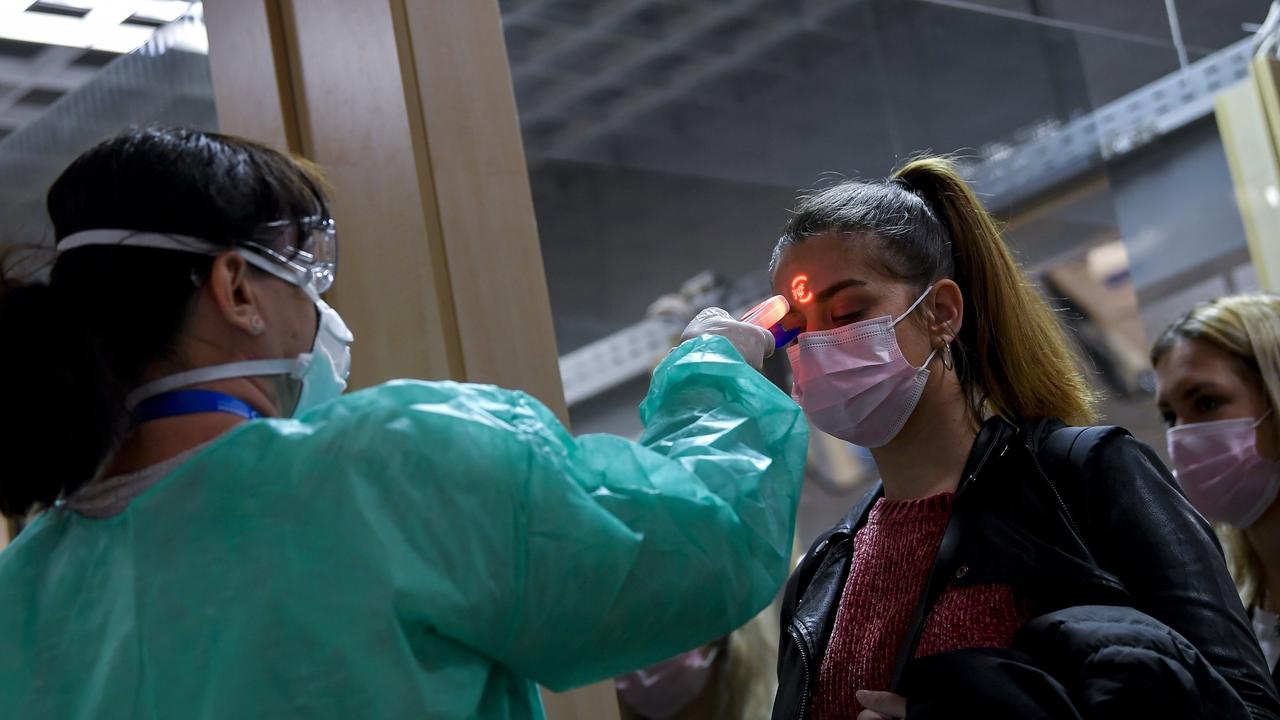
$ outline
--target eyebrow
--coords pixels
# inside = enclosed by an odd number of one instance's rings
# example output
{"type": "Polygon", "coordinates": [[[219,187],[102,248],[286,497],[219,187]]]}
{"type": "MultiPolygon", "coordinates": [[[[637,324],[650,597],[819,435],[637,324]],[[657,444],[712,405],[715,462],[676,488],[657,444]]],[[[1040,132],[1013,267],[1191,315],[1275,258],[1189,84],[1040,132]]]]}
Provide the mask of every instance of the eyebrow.
{"type": "Polygon", "coordinates": [[[1199,394],[1207,392],[1221,392],[1221,387],[1210,381],[1201,381],[1192,385],[1181,393],[1181,398],[1188,399],[1199,394]]]}
{"type": "MultiPolygon", "coordinates": [[[[1207,392],[1221,392],[1221,388],[1211,381],[1204,380],[1200,380],[1177,393],[1174,396],[1185,400],[1192,398],[1199,394],[1207,392]]],[[[1169,409],[1168,401],[1163,396],[1157,396],[1157,405],[1165,409],[1169,409]]]]}
{"type": "Polygon", "coordinates": [[[862,287],[868,284],[866,281],[854,278],[849,278],[836,283],[816,294],[816,300],[821,303],[827,302],[839,292],[850,287],[862,287]]]}

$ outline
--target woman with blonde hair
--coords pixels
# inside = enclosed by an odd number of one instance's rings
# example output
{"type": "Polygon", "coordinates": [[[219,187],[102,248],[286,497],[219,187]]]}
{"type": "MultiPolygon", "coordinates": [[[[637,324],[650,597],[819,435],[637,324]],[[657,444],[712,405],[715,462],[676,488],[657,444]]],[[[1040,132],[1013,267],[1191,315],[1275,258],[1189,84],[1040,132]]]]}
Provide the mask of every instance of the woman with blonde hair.
{"type": "Polygon", "coordinates": [[[1261,294],[1226,296],[1197,306],[1167,328],[1153,345],[1151,359],[1158,378],[1158,406],[1169,428],[1167,439],[1178,480],[1191,502],[1209,519],[1216,522],[1230,568],[1270,666],[1274,668],[1280,652],[1277,623],[1280,606],[1280,503],[1275,502],[1280,484],[1280,426],[1275,409],[1280,406],[1280,297],[1261,294]]]}
{"type": "Polygon", "coordinates": [[[788,349],[796,398],[814,427],[872,451],[882,482],[835,527],[817,539],[789,582],[783,603],[776,718],[880,718],[909,717],[1277,717],[1280,703],[1209,526],[1195,513],[1155,454],[1118,427],[1090,427],[1096,399],[1051,308],[1017,265],[997,226],[950,161],[919,157],[883,181],[849,181],[800,197],[771,260],[772,285],[794,305],[783,326],[802,331],[788,349]]]}
{"type": "Polygon", "coordinates": [[[768,607],[743,626],[723,638],[652,666],[616,678],[622,720],[766,720],[770,717],[776,685],[775,666],[777,658],[778,610],[776,604],[768,607]]]}

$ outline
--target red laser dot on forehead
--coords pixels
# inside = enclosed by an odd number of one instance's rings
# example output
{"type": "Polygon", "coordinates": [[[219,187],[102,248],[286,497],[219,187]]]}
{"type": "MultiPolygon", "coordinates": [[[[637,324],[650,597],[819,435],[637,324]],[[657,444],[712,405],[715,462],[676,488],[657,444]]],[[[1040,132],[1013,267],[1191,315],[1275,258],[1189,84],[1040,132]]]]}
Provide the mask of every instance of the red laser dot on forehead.
{"type": "Polygon", "coordinates": [[[799,303],[804,304],[813,301],[813,294],[808,288],[808,277],[805,275],[798,275],[792,280],[791,287],[793,298],[799,303]]]}

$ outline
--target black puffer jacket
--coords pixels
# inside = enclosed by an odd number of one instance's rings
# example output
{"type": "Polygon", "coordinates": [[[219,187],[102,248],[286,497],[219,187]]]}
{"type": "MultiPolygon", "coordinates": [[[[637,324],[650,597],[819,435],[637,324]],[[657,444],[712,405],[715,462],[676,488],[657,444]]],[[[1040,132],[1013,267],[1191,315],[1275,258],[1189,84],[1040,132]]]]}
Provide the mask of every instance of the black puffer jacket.
{"type": "MultiPolygon", "coordinates": [[[[1046,452],[1056,445],[1050,433],[1073,433],[1056,421],[1040,421],[1017,426],[995,418],[984,424],[974,444],[953,504],[953,513],[898,662],[893,689],[901,690],[901,675],[912,657],[933,600],[948,586],[1005,584],[1043,613],[1081,605],[1123,605],[1144,612],[1186,638],[1239,695],[1254,718],[1280,719],[1280,701],[1211,529],[1185,499],[1155,453],[1119,428],[1097,429],[1073,436],[1089,453],[1046,452]]],[[[818,539],[790,579],[784,597],[775,720],[805,719],[853,556],[854,538],[883,489],[876,488],[839,524],[818,539]]]]}
{"type": "Polygon", "coordinates": [[[1161,720],[1249,720],[1250,712],[1233,688],[1186,639],[1152,617],[1131,608],[1111,606],[1081,606],[1058,611],[1032,620],[1015,635],[1011,649],[969,649],[931,655],[909,662],[903,677],[903,693],[910,697],[905,720],[952,720],[960,709],[979,710],[984,720],[1128,720],[1157,717],[1161,720]]]}

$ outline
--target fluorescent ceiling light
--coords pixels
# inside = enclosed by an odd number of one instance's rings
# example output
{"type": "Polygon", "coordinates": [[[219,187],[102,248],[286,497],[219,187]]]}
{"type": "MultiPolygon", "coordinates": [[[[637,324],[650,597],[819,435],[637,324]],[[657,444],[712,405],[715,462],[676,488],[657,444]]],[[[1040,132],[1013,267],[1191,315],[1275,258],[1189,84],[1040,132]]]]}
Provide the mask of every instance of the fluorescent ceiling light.
{"type": "Polygon", "coordinates": [[[152,26],[125,23],[130,17],[166,23],[179,19],[191,5],[181,0],[43,0],[43,4],[87,11],[83,17],[28,11],[34,0],[0,0],[0,38],[36,43],[123,53],[133,51],[148,41],[155,31],[152,26]]]}
{"type": "Polygon", "coordinates": [[[171,22],[182,16],[192,3],[188,0],[132,0],[125,2],[113,2],[109,0],[40,0],[42,5],[62,7],[83,11],[90,11],[100,7],[115,5],[132,9],[129,16],[136,16],[142,19],[164,22],[171,22]]]}

